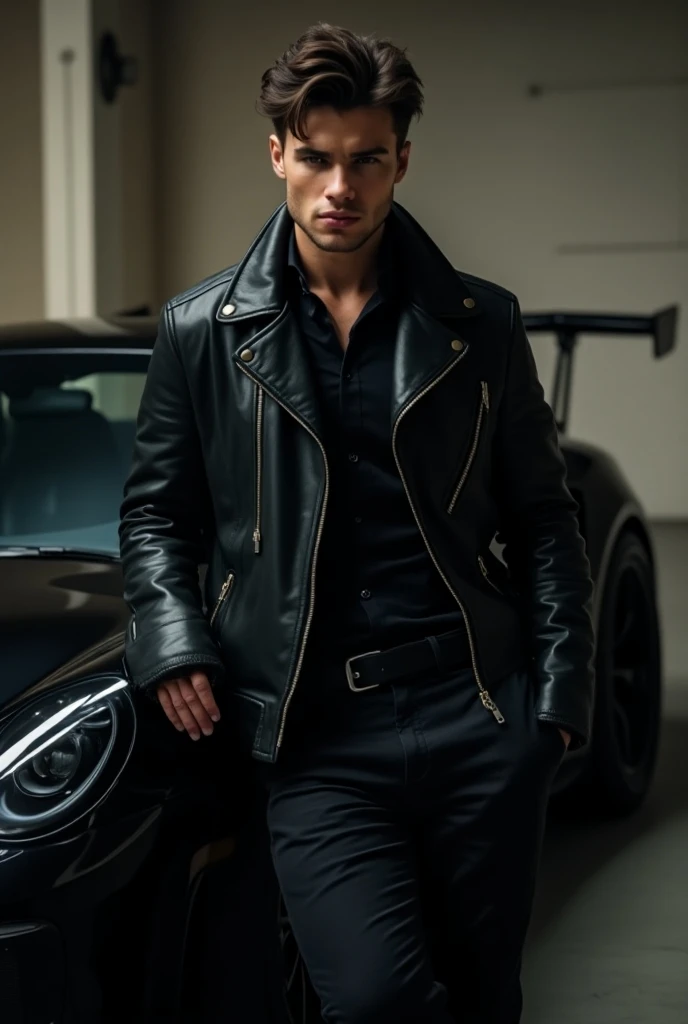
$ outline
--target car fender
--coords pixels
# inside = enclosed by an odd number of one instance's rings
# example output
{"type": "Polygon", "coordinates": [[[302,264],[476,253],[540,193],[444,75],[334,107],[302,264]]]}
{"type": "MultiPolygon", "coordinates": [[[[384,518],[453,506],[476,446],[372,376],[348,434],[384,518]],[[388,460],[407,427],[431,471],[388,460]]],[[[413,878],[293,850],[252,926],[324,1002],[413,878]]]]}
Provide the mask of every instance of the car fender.
{"type": "Polygon", "coordinates": [[[621,534],[630,528],[638,535],[646,546],[654,569],[656,562],[653,542],[647,518],[640,502],[616,460],[607,452],[592,445],[567,439],[560,444],[567,464],[567,484],[574,498],[579,503],[579,522],[584,539],[594,581],[593,616],[595,627],[598,623],[601,602],[609,565],[614,548],[621,534]]]}

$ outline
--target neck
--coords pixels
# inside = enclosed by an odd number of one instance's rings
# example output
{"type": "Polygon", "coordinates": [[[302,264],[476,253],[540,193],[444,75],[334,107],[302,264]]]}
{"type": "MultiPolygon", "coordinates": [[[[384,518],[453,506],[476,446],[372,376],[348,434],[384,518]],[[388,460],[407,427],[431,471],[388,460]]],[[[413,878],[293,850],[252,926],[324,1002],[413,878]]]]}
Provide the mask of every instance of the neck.
{"type": "Polygon", "coordinates": [[[299,226],[295,223],[295,239],[298,252],[310,290],[315,294],[326,294],[337,300],[363,295],[375,290],[377,285],[378,265],[378,255],[384,229],[384,224],[371,236],[361,248],[353,252],[328,252],[317,247],[299,226]]]}

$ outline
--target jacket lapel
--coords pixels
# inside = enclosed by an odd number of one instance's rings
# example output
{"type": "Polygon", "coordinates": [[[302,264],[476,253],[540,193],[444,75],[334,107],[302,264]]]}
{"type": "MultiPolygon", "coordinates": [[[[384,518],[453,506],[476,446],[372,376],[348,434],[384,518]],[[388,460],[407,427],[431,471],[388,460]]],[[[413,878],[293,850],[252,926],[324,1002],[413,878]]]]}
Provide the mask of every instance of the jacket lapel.
{"type": "Polygon", "coordinates": [[[391,417],[392,427],[405,407],[421,394],[426,387],[468,354],[469,346],[455,328],[447,326],[416,305],[402,308],[399,320],[395,351],[391,417]]]}
{"type": "Polygon", "coordinates": [[[287,304],[276,319],[271,322],[250,340],[241,345],[234,353],[234,361],[245,372],[265,388],[267,392],[310,428],[322,442],[323,436],[322,420],[317,397],[317,392],[305,343],[300,331],[297,319],[287,304]],[[249,361],[244,358],[248,353],[252,354],[249,361]]]}
{"type": "Polygon", "coordinates": [[[282,204],[270,217],[238,266],[223,296],[216,313],[217,321],[239,329],[249,327],[245,339],[232,353],[235,364],[313,431],[321,441],[323,434],[316,389],[304,340],[301,336],[297,321],[286,300],[285,276],[287,271],[288,245],[293,226],[286,204],[282,204]]]}
{"type": "Polygon", "coordinates": [[[468,355],[469,347],[462,334],[462,328],[467,320],[479,315],[480,309],[463,280],[434,242],[404,208],[395,202],[386,227],[391,233],[393,246],[398,258],[406,299],[400,315],[396,342],[392,405],[392,426],[403,410],[457,362],[468,355]]]}

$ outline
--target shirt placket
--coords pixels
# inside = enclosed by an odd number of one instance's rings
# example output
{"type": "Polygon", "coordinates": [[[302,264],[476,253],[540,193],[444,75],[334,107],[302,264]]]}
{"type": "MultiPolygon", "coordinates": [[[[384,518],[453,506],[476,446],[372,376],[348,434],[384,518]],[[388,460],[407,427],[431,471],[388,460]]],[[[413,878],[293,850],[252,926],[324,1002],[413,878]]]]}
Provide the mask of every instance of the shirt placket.
{"type": "MultiPolygon", "coordinates": [[[[350,585],[352,589],[352,599],[357,602],[360,620],[368,632],[374,631],[379,612],[376,595],[370,579],[372,567],[365,555],[366,546],[364,542],[367,520],[365,477],[369,469],[367,461],[370,455],[368,448],[370,439],[366,437],[363,415],[364,399],[363,391],[366,386],[365,362],[364,355],[366,340],[361,333],[366,326],[365,320],[356,324],[352,330],[343,360],[340,384],[340,420],[345,440],[346,456],[348,464],[348,511],[353,539],[354,566],[350,585]]],[[[370,352],[365,352],[369,359],[370,352]]]]}

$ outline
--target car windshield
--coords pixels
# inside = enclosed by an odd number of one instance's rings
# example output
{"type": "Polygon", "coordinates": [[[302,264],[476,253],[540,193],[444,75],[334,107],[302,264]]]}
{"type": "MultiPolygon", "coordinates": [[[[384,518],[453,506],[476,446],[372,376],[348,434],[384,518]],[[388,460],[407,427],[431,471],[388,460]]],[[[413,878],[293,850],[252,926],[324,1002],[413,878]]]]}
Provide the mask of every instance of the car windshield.
{"type": "Polygon", "coordinates": [[[129,470],[135,434],[136,417],[151,352],[86,349],[55,350],[22,348],[0,352],[0,548],[54,546],[112,556],[119,554],[118,524],[124,484],[129,470]]]}

